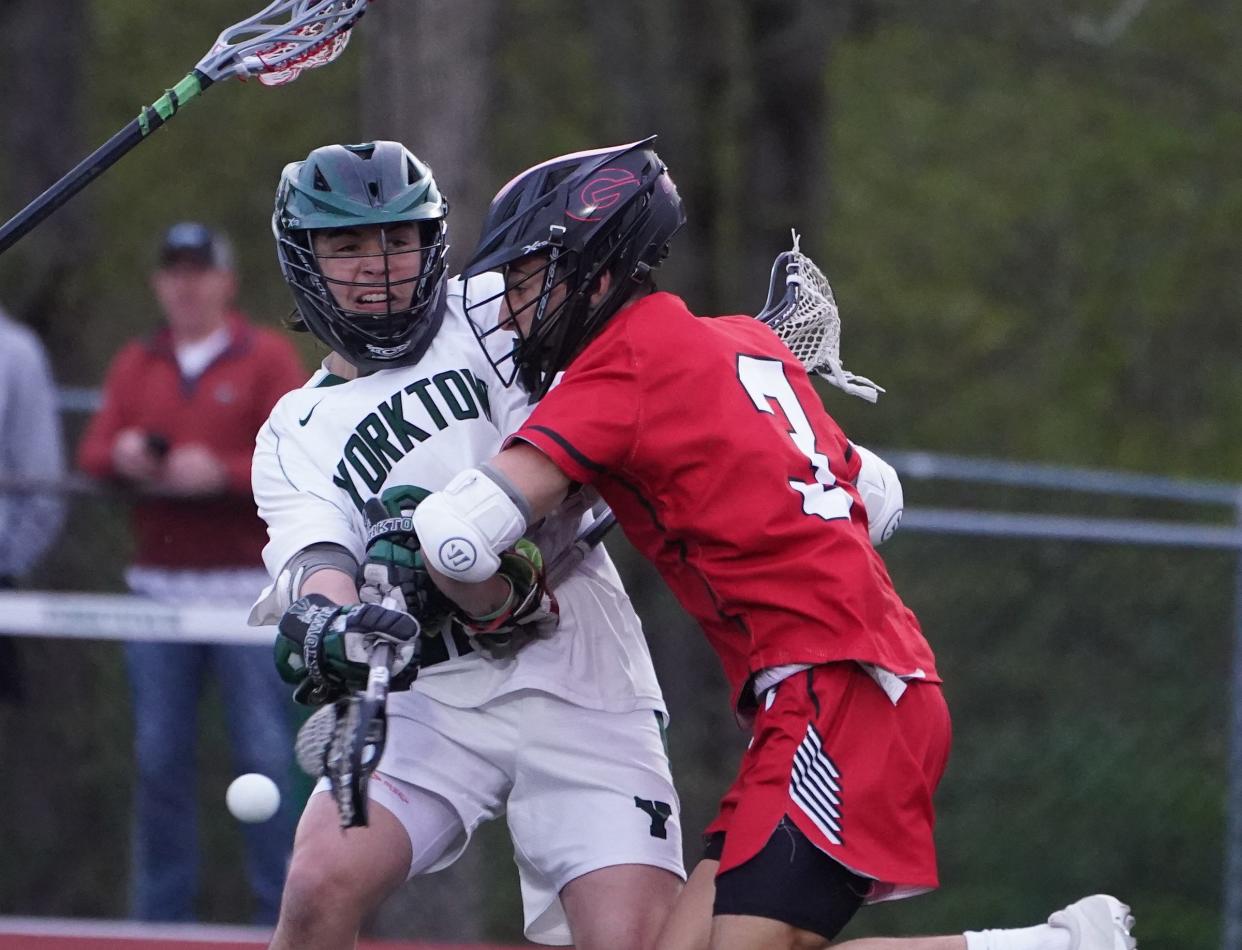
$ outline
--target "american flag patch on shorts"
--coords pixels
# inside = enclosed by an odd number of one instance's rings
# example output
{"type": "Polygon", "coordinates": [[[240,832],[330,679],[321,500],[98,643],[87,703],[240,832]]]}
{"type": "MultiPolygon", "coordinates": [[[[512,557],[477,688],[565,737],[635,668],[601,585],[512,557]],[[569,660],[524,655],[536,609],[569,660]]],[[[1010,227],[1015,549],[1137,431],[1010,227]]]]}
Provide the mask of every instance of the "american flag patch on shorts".
{"type": "Polygon", "coordinates": [[[808,724],[805,736],[794,754],[789,792],[792,800],[832,844],[842,845],[841,788],[839,771],[823,749],[821,738],[812,725],[808,724]]]}

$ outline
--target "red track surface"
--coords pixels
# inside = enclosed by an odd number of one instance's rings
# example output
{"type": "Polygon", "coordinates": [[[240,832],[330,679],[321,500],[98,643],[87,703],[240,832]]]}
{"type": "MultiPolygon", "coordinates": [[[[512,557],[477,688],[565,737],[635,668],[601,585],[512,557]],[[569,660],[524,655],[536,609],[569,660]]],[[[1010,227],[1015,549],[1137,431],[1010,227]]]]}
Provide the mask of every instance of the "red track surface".
{"type": "MultiPolygon", "coordinates": [[[[0,931],[0,950],[217,950],[251,950],[266,946],[266,942],[231,942],[179,940],[168,938],[67,936],[7,934],[0,931]]],[[[493,945],[374,942],[364,941],[359,944],[359,950],[510,950],[493,945]]]]}
{"type": "MultiPolygon", "coordinates": [[[[0,950],[253,950],[267,946],[267,932],[256,928],[179,925],[147,925],[112,922],[71,921],[0,917],[0,950]]],[[[496,945],[411,942],[362,941],[358,950],[516,950],[496,945]]]]}

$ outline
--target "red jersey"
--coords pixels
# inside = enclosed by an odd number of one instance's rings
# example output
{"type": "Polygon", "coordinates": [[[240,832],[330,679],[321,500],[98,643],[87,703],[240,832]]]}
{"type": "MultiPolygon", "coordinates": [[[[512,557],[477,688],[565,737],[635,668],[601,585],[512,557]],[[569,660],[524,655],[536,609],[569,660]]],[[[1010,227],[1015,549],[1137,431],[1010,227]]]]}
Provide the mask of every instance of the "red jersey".
{"type": "Polygon", "coordinates": [[[136,501],[132,515],[137,565],[167,569],[261,567],[261,552],[267,536],[251,494],[250,475],[256,435],[279,397],[303,384],[307,376],[290,341],[272,331],[255,327],[236,314],[230,320],[230,345],[193,380],[183,378],[166,328],[147,339],[131,341],[114,358],[104,384],[102,406],[89,425],[78,448],[78,466],[98,478],[113,477],[112,446],[119,431],[133,426],[165,438],[170,448],[193,443],[204,445],[223,461],[228,471],[228,494],[209,498],[173,499],[147,498],[136,501]]]}
{"type": "Polygon", "coordinates": [[[676,295],[656,293],[625,307],[585,348],[515,436],[539,448],[571,479],[596,486],[634,546],[654,563],[681,603],[701,625],[722,661],[736,702],[749,703],[749,677],[767,667],[852,660],[874,664],[894,673],[938,682],[933,655],[913,614],[898,597],[883,562],[869,540],[866,514],[853,483],[861,464],[844,434],[826,412],[800,363],[767,327],[750,317],[697,318],[676,295]]]}

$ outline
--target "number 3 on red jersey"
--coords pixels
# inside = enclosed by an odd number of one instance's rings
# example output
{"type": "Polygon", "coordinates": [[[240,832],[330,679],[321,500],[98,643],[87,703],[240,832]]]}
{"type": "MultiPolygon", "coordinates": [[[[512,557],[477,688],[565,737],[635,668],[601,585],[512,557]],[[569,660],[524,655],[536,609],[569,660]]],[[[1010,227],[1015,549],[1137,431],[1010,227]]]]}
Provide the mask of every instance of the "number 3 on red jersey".
{"type": "Polygon", "coordinates": [[[770,399],[780,407],[789,424],[788,433],[797,449],[809,460],[815,479],[813,483],[790,478],[788,485],[801,495],[803,512],[828,520],[849,519],[852,497],[837,484],[837,480],[830,468],[828,457],[816,450],[814,431],[807,416],[785,374],[785,367],[778,359],[738,355],[738,378],[758,411],[775,415],[770,399]]]}

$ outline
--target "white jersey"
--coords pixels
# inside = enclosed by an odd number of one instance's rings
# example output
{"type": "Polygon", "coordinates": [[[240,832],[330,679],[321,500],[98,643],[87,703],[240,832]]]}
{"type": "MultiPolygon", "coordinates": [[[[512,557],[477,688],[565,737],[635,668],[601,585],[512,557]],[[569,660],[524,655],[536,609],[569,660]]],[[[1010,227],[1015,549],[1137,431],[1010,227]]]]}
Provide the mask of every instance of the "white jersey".
{"type": "MultiPolygon", "coordinates": [[[[273,578],[297,552],[316,542],[341,545],[361,563],[365,554],[366,525],[361,511],[366,500],[396,486],[409,485],[436,492],[460,471],[493,457],[530,412],[524,392],[500,384],[463,314],[461,279],[449,280],[444,322],[420,363],[346,381],[321,368],[303,387],[282,397],[258,435],[253,468],[253,493],[270,537],[262,556],[273,578]]],[[[500,662],[474,652],[459,656],[456,638],[444,638],[451,659],[423,669],[413,688],[442,703],[460,708],[475,707],[501,695],[523,689],[543,690],[585,707],[614,712],[665,708],[639,622],[607,553],[600,546],[556,588],[561,620],[556,632],[500,662]]],[[[547,558],[576,533],[580,508],[551,519],[535,536],[547,558]]],[[[500,277],[489,274],[470,281],[468,295],[482,299],[498,294],[500,277]]],[[[258,610],[261,621],[275,623],[276,615],[258,610]]]]}

